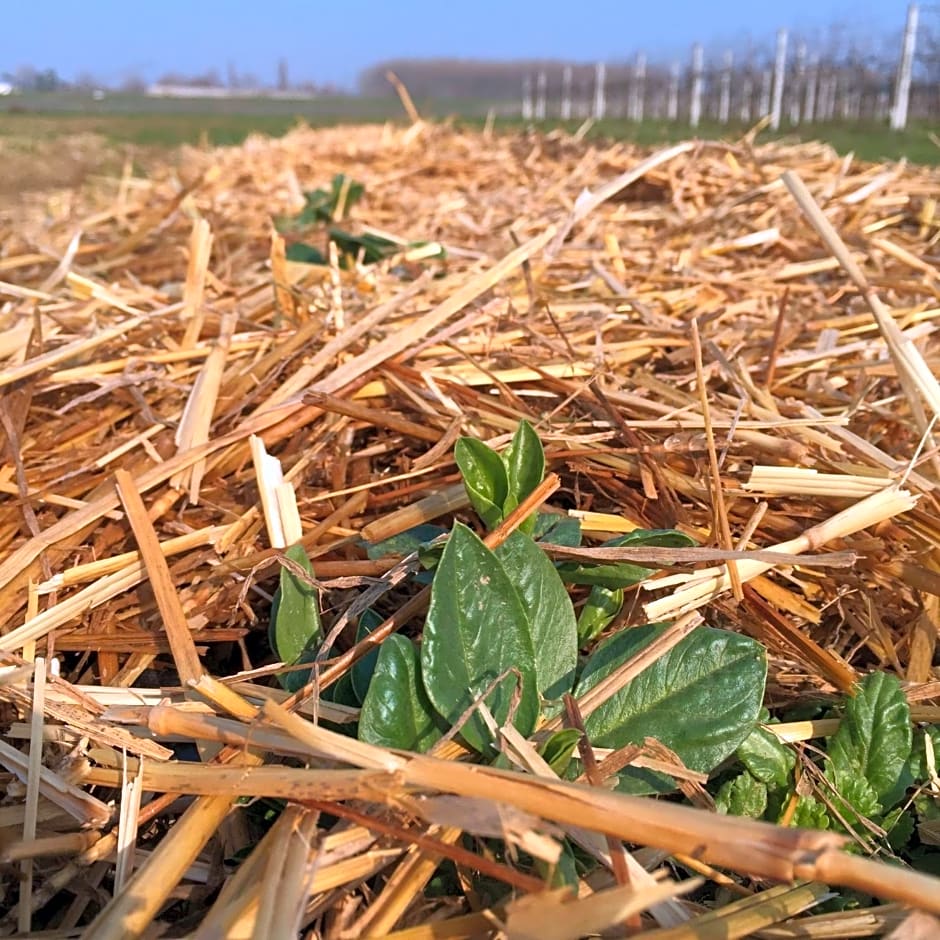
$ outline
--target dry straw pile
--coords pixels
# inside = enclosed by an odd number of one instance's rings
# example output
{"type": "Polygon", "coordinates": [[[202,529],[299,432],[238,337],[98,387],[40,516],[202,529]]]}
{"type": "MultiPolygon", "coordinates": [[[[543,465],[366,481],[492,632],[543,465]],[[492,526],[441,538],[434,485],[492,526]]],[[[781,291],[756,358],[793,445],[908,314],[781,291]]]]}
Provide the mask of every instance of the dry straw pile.
{"type": "MultiPolygon", "coordinates": [[[[523,416],[539,431],[553,475],[528,504],[579,516],[590,543],[631,527],[678,527],[713,549],[629,601],[629,623],[674,619],[678,636],[701,617],[759,638],[770,655],[769,699],[774,705],[847,691],[871,667],[899,675],[918,721],[939,719],[940,678],[933,665],[940,607],[939,459],[931,420],[940,410],[936,365],[940,171],[916,167],[863,165],[822,145],[684,143],[650,154],[626,143],[590,144],[569,136],[484,135],[415,123],[411,126],[305,130],[227,150],[190,150],[146,179],[132,174],[38,200],[0,228],[0,413],[4,445],[0,487],[0,697],[2,704],[0,851],[6,888],[3,934],[51,928],[50,936],[345,937],[577,936],[626,922],[661,937],[880,935],[905,918],[904,902],[940,912],[940,882],[841,849],[843,839],[547,778],[530,744],[506,730],[511,771],[474,765],[456,745],[433,756],[386,752],[320,725],[356,717],[308,692],[288,699],[271,677],[278,667],[267,645],[267,607],[284,557],[269,544],[252,455],[253,434],[279,460],[297,495],[303,539],[320,582],[328,627],[363,589],[386,581],[384,635],[420,629],[422,610],[361,547],[423,522],[470,518],[452,454],[461,433],[502,445],[523,416]],[[366,186],[346,225],[401,241],[402,250],[379,262],[315,265],[288,262],[271,216],[296,214],[309,190],[342,173],[366,186]],[[573,828],[610,863],[572,898],[516,866],[516,851],[537,854],[573,828]],[[823,883],[854,886],[894,902],[855,914],[792,919],[826,892],[823,883]],[[427,887],[441,858],[453,860],[466,893],[439,897],[427,887]],[[512,899],[492,907],[471,887],[474,872],[511,885],[512,899]],[[688,871],[732,891],[710,912],[698,905],[688,871]],[[495,828],[508,846],[505,855],[461,835],[495,828]],[[268,827],[254,798],[287,801],[268,827]],[[420,240],[440,243],[447,259],[410,246],[420,240]],[[686,865],[648,875],[677,853],[686,865]]],[[[343,636],[319,683],[333,684],[363,651],[343,636]]]]}

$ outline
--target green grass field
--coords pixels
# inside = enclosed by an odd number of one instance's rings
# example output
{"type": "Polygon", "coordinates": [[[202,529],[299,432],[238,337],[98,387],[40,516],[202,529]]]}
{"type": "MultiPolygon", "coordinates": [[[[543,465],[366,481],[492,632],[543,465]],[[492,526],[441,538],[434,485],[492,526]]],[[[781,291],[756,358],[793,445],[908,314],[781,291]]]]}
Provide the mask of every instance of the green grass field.
{"type": "MultiPolygon", "coordinates": [[[[110,171],[130,145],[138,157],[159,155],[161,151],[187,143],[216,145],[237,144],[253,133],[280,136],[301,121],[316,126],[403,119],[402,110],[396,98],[327,97],[316,99],[162,99],[133,95],[109,95],[99,102],[77,92],[16,95],[0,101],[0,144],[5,154],[18,153],[23,170],[18,176],[10,172],[0,189],[8,192],[51,187],[61,178],[61,185],[72,185],[91,168],[62,169],[50,146],[56,140],[77,135],[96,134],[103,144],[94,160],[86,159],[96,170],[110,171]]],[[[832,144],[839,153],[852,152],[862,160],[887,161],[905,157],[915,163],[940,164],[940,146],[931,126],[915,126],[902,133],[893,133],[885,127],[871,124],[815,124],[782,131],[778,136],[801,140],[820,139],[832,144]]],[[[589,137],[630,140],[650,146],[691,137],[734,139],[746,132],[747,127],[704,123],[694,134],[687,125],[650,121],[638,124],[618,119],[607,119],[591,126],[589,137]]],[[[481,127],[489,102],[453,99],[416,102],[421,113],[438,119],[451,118],[462,124],[481,127]]],[[[524,125],[520,118],[507,116],[496,118],[496,129],[519,129],[524,125]]],[[[561,121],[549,120],[537,125],[546,131],[561,126],[561,121]]],[[[573,132],[581,122],[573,121],[563,125],[573,132]]],[[[760,140],[773,136],[765,131],[760,140]]]]}

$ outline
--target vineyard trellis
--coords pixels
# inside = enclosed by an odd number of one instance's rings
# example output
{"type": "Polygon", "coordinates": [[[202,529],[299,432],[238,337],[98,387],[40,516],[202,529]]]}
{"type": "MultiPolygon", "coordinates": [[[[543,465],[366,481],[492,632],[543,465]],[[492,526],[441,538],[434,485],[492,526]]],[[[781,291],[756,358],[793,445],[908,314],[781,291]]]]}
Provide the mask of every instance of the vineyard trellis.
{"type": "Polygon", "coordinates": [[[940,117],[940,42],[921,51],[918,46],[919,5],[910,3],[896,64],[862,55],[851,47],[841,56],[812,51],[805,39],[792,44],[787,29],[777,31],[774,53],[765,63],[753,57],[736,59],[729,49],[717,63],[706,66],[703,45],[695,42],[686,70],[676,61],[667,66],[651,63],[643,52],[637,53],[632,64],[597,63],[594,67],[566,64],[523,76],[522,118],[528,120],[618,117],[639,122],[646,118],[673,122],[684,120],[694,129],[706,117],[723,124],[768,116],[771,128],[815,122],[868,120],[887,123],[895,130],[903,130],[910,120],[928,120],[940,117]]]}

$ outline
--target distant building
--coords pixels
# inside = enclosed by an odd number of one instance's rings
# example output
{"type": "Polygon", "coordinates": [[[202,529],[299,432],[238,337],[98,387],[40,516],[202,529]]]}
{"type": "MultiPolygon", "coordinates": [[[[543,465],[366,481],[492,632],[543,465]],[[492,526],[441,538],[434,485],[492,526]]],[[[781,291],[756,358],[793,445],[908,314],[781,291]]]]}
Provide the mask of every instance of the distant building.
{"type": "Polygon", "coordinates": [[[147,87],[146,94],[152,97],[175,98],[234,98],[243,99],[264,98],[305,99],[317,96],[308,92],[289,90],[285,91],[263,88],[234,88],[219,86],[209,86],[163,83],[154,83],[147,87]]]}
{"type": "Polygon", "coordinates": [[[188,98],[221,98],[249,96],[255,96],[258,92],[252,92],[246,89],[232,89],[219,86],[200,86],[164,83],[154,83],[147,87],[147,95],[153,97],[188,98]]]}

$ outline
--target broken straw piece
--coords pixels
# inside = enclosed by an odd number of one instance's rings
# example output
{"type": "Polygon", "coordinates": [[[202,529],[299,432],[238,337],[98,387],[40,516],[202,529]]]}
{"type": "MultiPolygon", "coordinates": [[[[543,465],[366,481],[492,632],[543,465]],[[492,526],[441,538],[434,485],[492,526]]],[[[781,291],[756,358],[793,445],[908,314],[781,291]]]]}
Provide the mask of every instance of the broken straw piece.
{"type": "Polygon", "coordinates": [[[288,544],[285,539],[285,535],[278,506],[277,490],[284,482],[283,472],[279,460],[268,454],[260,437],[253,434],[250,438],[250,445],[269,542],[272,548],[281,549],[286,548],[288,544]]]}

